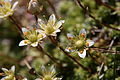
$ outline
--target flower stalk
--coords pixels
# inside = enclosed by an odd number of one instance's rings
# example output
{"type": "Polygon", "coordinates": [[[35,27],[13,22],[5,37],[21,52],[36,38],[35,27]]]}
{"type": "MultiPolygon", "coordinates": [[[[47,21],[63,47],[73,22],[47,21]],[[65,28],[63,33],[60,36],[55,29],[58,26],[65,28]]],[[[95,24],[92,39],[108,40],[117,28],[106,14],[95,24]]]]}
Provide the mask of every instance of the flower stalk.
{"type": "Polygon", "coordinates": [[[16,20],[12,17],[14,16],[9,16],[9,19],[12,20],[12,21],[16,26],[19,30],[19,33],[22,34],[21,26],[22,28],[22,26],[16,22],[16,20]]]}
{"type": "Polygon", "coordinates": [[[59,66],[60,66],[62,65],[58,62],[57,61],[54,57],[45,52],[41,46],[39,44],[37,48],[40,52],[41,52],[47,56],[55,63],[59,66]]]}

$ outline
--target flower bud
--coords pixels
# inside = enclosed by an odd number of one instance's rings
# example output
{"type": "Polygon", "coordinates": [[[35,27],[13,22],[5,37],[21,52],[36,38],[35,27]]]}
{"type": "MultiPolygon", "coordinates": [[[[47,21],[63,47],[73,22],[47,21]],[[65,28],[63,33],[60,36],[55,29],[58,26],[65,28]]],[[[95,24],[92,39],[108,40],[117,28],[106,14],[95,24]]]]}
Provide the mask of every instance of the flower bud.
{"type": "Polygon", "coordinates": [[[29,3],[28,7],[28,11],[32,14],[36,15],[39,14],[43,7],[44,6],[40,6],[37,0],[31,0],[29,3]]]}

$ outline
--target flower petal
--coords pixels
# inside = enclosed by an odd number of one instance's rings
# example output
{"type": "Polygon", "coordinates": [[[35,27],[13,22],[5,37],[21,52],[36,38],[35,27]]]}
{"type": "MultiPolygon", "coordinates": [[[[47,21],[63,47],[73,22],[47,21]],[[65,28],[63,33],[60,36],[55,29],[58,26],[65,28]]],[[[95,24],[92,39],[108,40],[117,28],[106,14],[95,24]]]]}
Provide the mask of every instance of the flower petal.
{"type": "Polygon", "coordinates": [[[56,33],[61,31],[62,30],[58,29],[54,32],[56,33]]]}
{"type": "Polygon", "coordinates": [[[62,30],[58,29],[51,34],[49,35],[53,36],[57,36],[57,34],[56,33],[61,31],[62,30]]]}
{"type": "Polygon", "coordinates": [[[54,14],[53,14],[49,17],[48,24],[54,25],[56,20],[56,18],[54,14]]]}
{"type": "Polygon", "coordinates": [[[16,10],[15,9],[18,4],[18,1],[17,1],[13,4],[12,9],[12,10],[16,10]]]}
{"type": "Polygon", "coordinates": [[[23,78],[25,79],[21,79],[23,80],[27,80],[27,78],[23,78]]]}
{"type": "Polygon", "coordinates": [[[30,45],[33,47],[37,47],[38,46],[38,42],[35,42],[30,45]]]}
{"type": "Polygon", "coordinates": [[[5,68],[4,68],[1,69],[5,72],[9,70],[5,68]]]}
{"type": "Polygon", "coordinates": [[[19,46],[24,46],[30,44],[30,41],[28,40],[22,40],[19,44],[19,46]]]}
{"type": "Polygon", "coordinates": [[[42,65],[41,68],[42,71],[41,72],[43,73],[47,71],[44,65],[42,65]]]}
{"type": "Polygon", "coordinates": [[[86,46],[88,47],[92,47],[90,46],[94,45],[94,41],[90,40],[87,40],[86,42],[86,46]]]}
{"type": "Polygon", "coordinates": [[[56,73],[55,66],[51,66],[50,69],[51,74],[55,74],[56,73]]]}
{"type": "Polygon", "coordinates": [[[26,28],[22,28],[22,32],[24,33],[30,31],[26,28]]]}
{"type": "Polygon", "coordinates": [[[75,36],[73,34],[67,33],[67,38],[69,39],[73,39],[75,36]]]}
{"type": "Polygon", "coordinates": [[[37,80],[43,80],[39,78],[36,78],[38,79],[34,79],[37,80]]]}
{"type": "Polygon", "coordinates": [[[83,53],[78,52],[78,54],[81,58],[85,58],[86,54],[86,50],[84,49],[83,53]]]}
{"type": "Polygon", "coordinates": [[[87,32],[85,31],[87,30],[83,29],[81,31],[80,29],[79,35],[82,35],[80,36],[86,37],[87,32]]]}
{"type": "Polygon", "coordinates": [[[57,22],[55,26],[56,29],[60,28],[60,27],[65,21],[66,20],[61,20],[57,22]]]}
{"type": "Polygon", "coordinates": [[[12,66],[11,69],[11,71],[15,72],[15,66],[12,66]]]}
{"type": "Polygon", "coordinates": [[[5,77],[4,77],[0,80],[5,80],[7,78],[5,77]]]}
{"type": "Polygon", "coordinates": [[[38,41],[39,41],[44,38],[46,37],[46,35],[43,30],[36,29],[38,30],[35,30],[39,33],[38,36],[38,41]]]}
{"type": "Polygon", "coordinates": [[[70,52],[74,52],[75,50],[70,47],[69,47],[65,49],[65,51],[70,52]]]}
{"type": "Polygon", "coordinates": [[[44,31],[46,27],[46,26],[44,21],[42,19],[38,18],[38,24],[44,31]]]}

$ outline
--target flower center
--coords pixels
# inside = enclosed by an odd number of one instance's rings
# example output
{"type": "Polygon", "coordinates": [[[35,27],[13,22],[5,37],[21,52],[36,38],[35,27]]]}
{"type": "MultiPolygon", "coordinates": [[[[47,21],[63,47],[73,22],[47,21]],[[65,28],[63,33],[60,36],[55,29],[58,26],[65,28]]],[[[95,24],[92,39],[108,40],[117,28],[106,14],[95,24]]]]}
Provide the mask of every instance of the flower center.
{"type": "Polygon", "coordinates": [[[45,75],[43,80],[53,80],[51,76],[50,75],[46,75],[46,77],[45,75]]]}
{"type": "Polygon", "coordinates": [[[47,34],[51,34],[55,31],[53,27],[50,27],[48,26],[45,31],[47,34]]]}
{"type": "Polygon", "coordinates": [[[84,40],[79,40],[75,42],[75,46],[78,48],[80,48],[84,47],[84,40]]]}
{"type": "Polygon", "coordinates": [[[37,40],[37,36],[34,34],[30,34],[28,38],[31,42],[36,42],[37,40]]]}

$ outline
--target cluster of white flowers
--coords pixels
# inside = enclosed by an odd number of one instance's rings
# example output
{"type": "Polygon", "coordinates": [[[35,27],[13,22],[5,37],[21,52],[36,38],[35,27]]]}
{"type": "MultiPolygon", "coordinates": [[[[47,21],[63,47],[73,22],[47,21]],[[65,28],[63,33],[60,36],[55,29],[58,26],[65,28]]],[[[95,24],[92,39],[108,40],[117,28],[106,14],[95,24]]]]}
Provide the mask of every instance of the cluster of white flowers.
{"type": "Polygon", "coordinates": [[[22,28],[22,31],[25,38],[25,40],[23,40],[19,43],[19,47],[20,46],[30,45],[34,47],[38,46],[39,43],[42,42],[43,39],[48,36],[57,36],[57,32],[60,32],[60,27],[62,24],[63,22],[64,24],[64,20],[61,20],[56,23],[56,18],[54,14],[52,14],[49,19],[47,24],[45,24],[45,22],[40,19],[38,19],[39,28],[34,28],[30,29],[26,28],[22,28]]]}
{"type": "Polygon", "coordinates": [[[94,41],[90,40],[86,40],[86,34],[87,34],[85,30],[86,29],[82,29],[79,33],[79,34],[80,35],[76,36],[72,34],[68,33],[67,36],[71,43],[69,44],[71,44],[70,47],[66,48],[66,51],[71,52],[77,52],[78,54],[81,58],[85,58],[86,54],[86,48],[91,47],[93,44],[94,46],[94,41]]]}
{"type": "MultiPolygon", "coordinates": [[[[51,66],[51,67],[47,69],[47,68],[44,67],[46,66],[42,66],[41,69],[41,74],[40,78],[36,78],[35,80],[60,80],[63,78],[57,78],[56,75],[56,71],[54,67],[55,66],[51,66]]],[[[0,80],[20,80],[18,79],[16,79],[15,74],[15,66],[12,66],[10,70],[6,69],[7,68],[2,68],[3,72],[4,70],[4,76],[6,76],[1,79],[0,80]]],[[[21,80],[29,80],[27,78],[23,78],[23,79],[19,79],[21,80]]]]}

